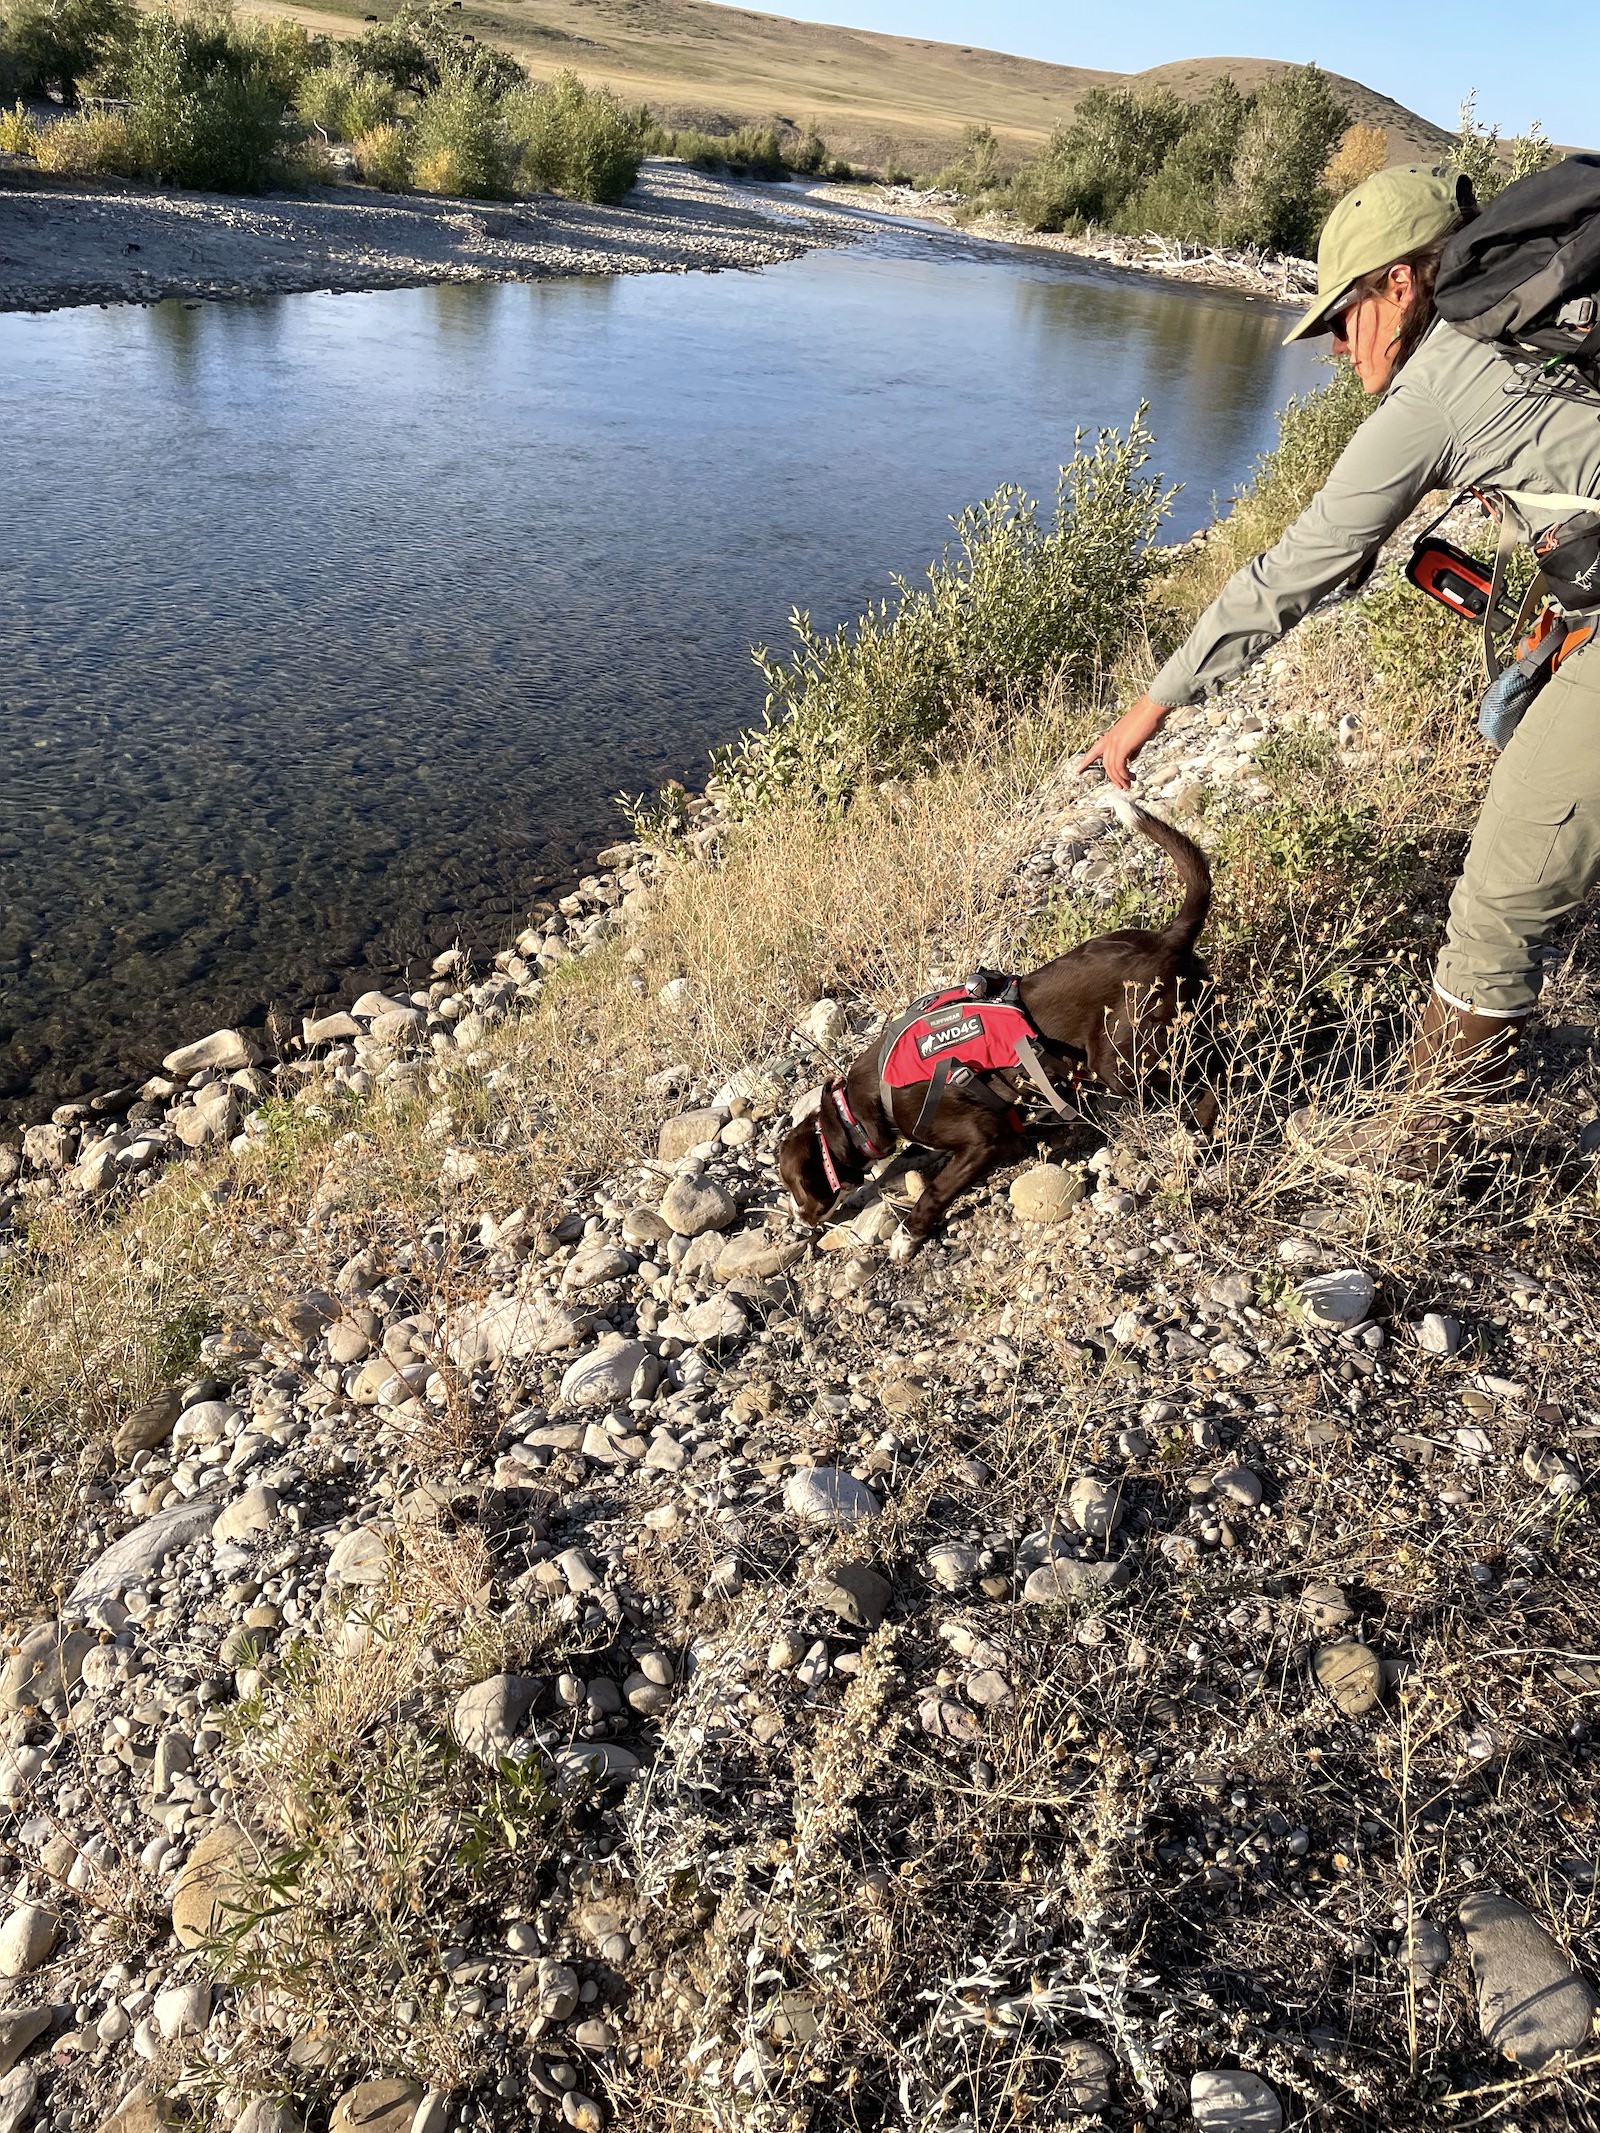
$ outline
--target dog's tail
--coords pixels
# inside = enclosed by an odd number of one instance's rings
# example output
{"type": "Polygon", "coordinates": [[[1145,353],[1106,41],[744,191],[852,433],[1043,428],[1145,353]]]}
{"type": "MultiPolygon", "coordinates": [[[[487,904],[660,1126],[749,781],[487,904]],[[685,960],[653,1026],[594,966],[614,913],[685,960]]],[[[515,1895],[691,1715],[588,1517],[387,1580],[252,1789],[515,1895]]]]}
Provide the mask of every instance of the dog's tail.
{"type": "Polygon", "coordinates": [[[1204,851],[1176,827],[1118,792],[1112,795],[1111,804],[1119,820],[1128,828],[1137,829],[1164,851],[1172,861],[1183,883],[1184,895],[1179,911],[1159,935],[1165,945],[1179,953],[1191,949],[1204,926],[1212,901],[1212,874],[1204,851]]]}

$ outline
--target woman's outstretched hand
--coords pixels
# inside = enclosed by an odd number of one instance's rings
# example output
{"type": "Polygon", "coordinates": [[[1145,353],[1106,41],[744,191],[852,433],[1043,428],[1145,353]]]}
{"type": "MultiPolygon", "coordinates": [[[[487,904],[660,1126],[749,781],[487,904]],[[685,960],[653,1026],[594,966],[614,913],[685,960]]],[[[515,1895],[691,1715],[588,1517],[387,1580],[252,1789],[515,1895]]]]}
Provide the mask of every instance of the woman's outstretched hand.
{"type": "Polygon", "coordinates": [[[1112,786],[1125,791],[1130,787],[1129,766],[1133,759],[1157,731],[1168,715],[1168,709],[1146,695],[1134,703],[1091,747],[1075,766],[1080,775],[1098,762],[1112,786]]]}

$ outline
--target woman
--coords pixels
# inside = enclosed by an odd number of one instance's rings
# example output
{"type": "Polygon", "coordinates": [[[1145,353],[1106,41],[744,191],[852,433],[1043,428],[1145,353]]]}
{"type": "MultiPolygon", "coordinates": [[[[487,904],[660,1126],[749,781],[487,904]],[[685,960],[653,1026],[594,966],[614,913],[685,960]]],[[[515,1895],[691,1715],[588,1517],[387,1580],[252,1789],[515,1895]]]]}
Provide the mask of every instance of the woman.
{"type": "MultiPolygon", "coordinates": [[[[1318,298],[1288,339],[1327,333],[1379,405],[1354,436],[1315,499],[1272,548],[1236,573],[1139,700],[1102,735],[1077,767],[1100,765],[1114,786],[1129,787],[1129,765],[1170,713],[1230,681],[1362,565],[1432,489],[1517,493],[1514,523],[1530,535],[1572,515],[1572,497],[1600,497],[1600,407],[1523,387],[1507,357],[1436,318],[1431,293],[1446,239],[1476,212],[1468,183],[1447,170],[1410,166],[1382,170],[1337,204],[1318,245],[1318,298]]],[[[1600,632],[1562,663],[1499,758],[1450,908],[1447,936],[1411,1062],[1412,1085],[1485,1080],[1509,1059],[1540,989],[1540,946],[1600,877],[1600,632]]],[[[1416,1155],[1414,1124],[1400,1107],[1308,1143],[1334,1169],[1374,1171],[1416,1155]]]]}

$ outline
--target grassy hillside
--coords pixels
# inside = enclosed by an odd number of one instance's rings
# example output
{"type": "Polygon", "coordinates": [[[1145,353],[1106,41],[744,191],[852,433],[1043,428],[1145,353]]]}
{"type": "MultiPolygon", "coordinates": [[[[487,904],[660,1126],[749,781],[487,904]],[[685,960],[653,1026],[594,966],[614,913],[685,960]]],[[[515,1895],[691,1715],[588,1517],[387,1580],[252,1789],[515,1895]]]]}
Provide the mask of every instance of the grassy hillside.
{"type": "MultiPolygon", "coordinates": [[[[1202,60],[1179,62],[1132,76],[1042,62],[976,48],[819,25],[688,0],[468,0],[459,11],[463,26],[515,52],[537,75],[569,66],[650,104],[677,124],[694,124],[720,116],[738,122],[777,115],[819,128],[837,154],[877,168],[892,158],[916,170],[942,163],[967,123],[987,123],[1016,154],[1036,149],[1092,86],[1167,81],[1180,93],[1198,95],[1218,71],[1232,72],[1242,87],[1256,87],[1282,64],[1272,60],[1202,60]]],[[[1333,76],[1356,117],[1385,126],[1397,157],[1435,148],[1445,137],[1438,128],[1363,85],[1333,76]]],[[[358,27],[368,14],[362,0],[305,7],[250,0],[258,12],[292,14],[308,26],[337,32],[358,27]]]]}

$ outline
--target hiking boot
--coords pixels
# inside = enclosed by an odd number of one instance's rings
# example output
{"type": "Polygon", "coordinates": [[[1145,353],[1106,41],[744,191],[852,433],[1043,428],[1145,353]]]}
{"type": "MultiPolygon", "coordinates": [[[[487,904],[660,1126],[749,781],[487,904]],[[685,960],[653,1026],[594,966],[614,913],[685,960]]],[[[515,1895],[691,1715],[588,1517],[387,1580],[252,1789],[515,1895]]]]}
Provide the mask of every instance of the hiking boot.
{"type": "Polygon", "coordinates": [[[1290,1116],[1286,1136],[1291,1145],[1322,1168],[1347,1176],[1412,1184],[1429,1184],[1442,1174],[1469,1135],[1469,1122],[1451,1112],[1462,1101],[1491,1099],[1509,1093],[1516,1082],[1515,1055],[1521,1031],[1529,1017],[1488,1017],[1452,1005],[1433,992],[1408,1059],[1404,1090],[1365,1119],[1320,1121],[1309,1105],[1290,1116]]]}

